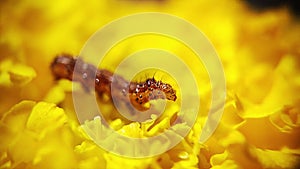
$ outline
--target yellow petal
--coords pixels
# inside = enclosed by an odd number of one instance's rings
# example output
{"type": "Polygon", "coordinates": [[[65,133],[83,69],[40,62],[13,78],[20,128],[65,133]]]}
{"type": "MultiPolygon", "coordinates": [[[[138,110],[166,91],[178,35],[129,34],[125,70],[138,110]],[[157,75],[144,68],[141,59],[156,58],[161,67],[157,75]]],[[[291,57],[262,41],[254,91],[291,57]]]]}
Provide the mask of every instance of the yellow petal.
{"type": "Polygon", "coordinates": [[[143,137],[143,133],[140,127],[140,124],[137,122],[133,122],[129,124],[122,127],[119,131],[119,133],[126,135],[126,136],[138,138],[143,137]]]}
{"type": "Polygon", "coordinates": [[[16,141],[12,142],[10,146],[8,148],[8,152],[11,156],[12,161],[16,164],[23,162],[27,163],[31,162],[34,158],[38,149],[36,148],[38,144],[38,140],[36,138],[37,135],[28,131],[24,130],[23,132],[18,135],[15,135],[15,137],[17,137],[16,141]]]}
{"type": "Polygon", "coordinates": [[[8,70],[9,76],[10,74],[10,79],[13,84],[16,85],[22,86],[29,83],[35,76],[36,78],[36,73],[34,69],[28,66],[21,64],[16,64],[8,70]]]}
{"type": "Polygon", "coordinates": [[[3,86],[7,86],[11,85],[10,77],[8,73],[8,71],[12,66],[13,65],[12,60],[6,59],[8,60],[1,61],[0,64],[0,85],[3,86]]]}
{"type": "Polygon", "coordinates": [[[237,163],[233,160],[226,160],[225,162],[220,165],[213,166],[211,169],[243,169],[243,167],[239,166],[238,163],[237,163]]]}
{"type": "Polygon", "coordinates": [[[27,122],[26,127],[30,130],[40,134],[42,138],[46,132],[54,130],[57,128],[62,126],[67,120],[67,118],[65,114],[63,109],[56,107],[56,105],[51,103],[44,102],[40,102],[35,105],[35,106],[32,111],[27,122]]]}
{"type": "Polygon", "coordinates": [[[0,154],[0,168],[3,169],[7,169],[12,168],[12,165],[7,153],[7,152],[2,151],[0,154]]]}
{"type": "Polygon", "coordinates": [[[17,135],[21,133],[22,133],[26,126],[26,122],[29,116],[29,115],[35,104],[35,102],[33,101],[26,101],[26,100],[19,103],[12,107],[9,111],[5,113],[0,122],[0,137],[1,139],[0,150],[4,150],[6,148],[13,142],[18,139],[17,135]]]}
{"type": "Polygon", "coordinates": [[[44,101],[52,103],[56,103],[57,104],[63,101],[64,100],[66,95],[64,91],[61,87],[57,86],[55,86],[51,89],[50,90],[46,96],[45,95],[44,101]]]}
{"type": "Polygon", "coordinates": [[[142,159],[134,158],[128,158],[120,156],[117,156],[111,153],[108,153],[103,156],[105,157],[107,164],[107,168],[115,169],[120,168],[133,168],[144,169],[148,169],[148,166],[153,162],[153,158],[146,158],[142,159]]]}
{"type": "Polygon", "coordinates": [[[197,169],[198,167],[198,159],[196,155],[194,154],[190,154],[186,152],[182,151],[184,152],[182,152],[178,155],[181,156],[184,154],[184,159],[181,158],[181,160],[175,163],[174,164],[172,168],[173,169],[180,169],[184,168],[189,169],[197,169]]]}
{"type": "Polygon", "coordinates": [[[218,154],[213,155],[210,160],[211,165],[214,166],[222,164],[227,158],[228,157],[228,153],[226,150],[224,153],[218,154]]]}
{"type": "Polygon", "coordinates": [[[107,153],[98,146],[91,141],[83,141],[81,144],[75,147],[74,151],[76,154],[79,160],[79,166],[77,166],[81,169],[90,168],[97,168],[101,169],[101,168],[105,169],[106,167],[106,162],[104,158],[104,154],[107,153]]]}
{"type": "Polygon", "coordinates": [[[252,156],[256,157],[259,162],[261,163],[263,168],[295,168],[299,162],[300,160],[299,151],[298,149],[298,154],[290,153],[292,152],[287,152],[285,149],[277,151],[275,150],[265,150],[257,148],[253,148],[249,150],[251,151],[252,156]]]}
{"type": "Polygon", "coordinates": [[[238,97],[238,96],[235,95],[231,93],[229,93],[228,100],[225,104],[224,110],[222,115],[222,119],[221,120],[223,124],[228,126],[229,127],[235,128],[245,120],[241,117],[240,118],[240,113],[243,112],[243,107],[238,97]]]}
{"type": "Polygon", "coordinates": [[[278,129],[282,132],[287,133],[291,133],[300,127],[300,110],[299,103],[295,103],[297,104],[294,106],[285,106],[280,110],[276,113],[272,114],[269,118],[271,123],[278,129]]]}

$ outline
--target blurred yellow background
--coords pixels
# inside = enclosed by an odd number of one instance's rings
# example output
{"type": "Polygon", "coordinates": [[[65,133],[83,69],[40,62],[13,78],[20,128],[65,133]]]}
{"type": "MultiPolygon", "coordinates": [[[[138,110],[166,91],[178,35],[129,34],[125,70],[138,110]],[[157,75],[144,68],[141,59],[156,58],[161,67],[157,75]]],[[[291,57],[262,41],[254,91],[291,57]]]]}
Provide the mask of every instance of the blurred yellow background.
{"type": "MultiPolygon", "coordinates": [[[[0,2],[1,21],[0,28],[0,168],[29,169],[34,168],[65,169],[78,168],[82,169],[103,168],[113,169],[122,168],[167,169],[226,168],[296,168],[300,159],[300,23],[286,7],[264,10],[254,10],[242,1],[212,1],[192,0],[188,1],[172,0],[122,0],[60,1],[9,1],[5,0],[0,2]],[[87,137],[80,127],[72,106],[71,83],[64,80],[55,82],[49,67],[55,55],[62,53],[79,54],[81,49],[90,36],[100,28],[115,19],[138,12],[164,12],[178,16],[194,24],[209,38],[219,54],[225,71],[227,87],[227,99],[223,116],[220,125],[211,138],[203,144],[198,142],[201,131],[210,102],[209,80],[205,72],[195,72],[199,83],[207,83],[202,89],[201,103],[204,109],[190,133],[174,148],[158,156],[144,159],[133,159],[117,156],[103,150],[87,137]]],[[[122,43],[108,54],[108,63],[103,65],[111,70],[124,57],[138,49],[153,47],[169,50],[183,58],[194,54],[181,45],[174,41],[149,36],[122,43]]],[[[142,130],[136,123],[126,124],[111,114],[111,126],[130,136],[134,136],[142,130]]],[[[191,64],[191,69],[195,69],[199,64],[187,59],[191,64]]],[[[154,124],[164,128],[163,120],[154,124]]],[[[170,122],[172,117],[166,116],[166,121],[170,122]]]]}

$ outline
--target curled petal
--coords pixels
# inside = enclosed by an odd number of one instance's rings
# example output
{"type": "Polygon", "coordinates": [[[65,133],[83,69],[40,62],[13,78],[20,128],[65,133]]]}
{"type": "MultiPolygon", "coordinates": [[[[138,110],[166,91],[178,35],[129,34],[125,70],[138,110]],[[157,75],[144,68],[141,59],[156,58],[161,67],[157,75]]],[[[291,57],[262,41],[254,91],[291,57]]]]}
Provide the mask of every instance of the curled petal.
{"type": "Polygon", "coordinates": [[[276,128],[282,132],[286,133],[290,133],[294,131],[295,129],[300,127],[300,108],[298,103],[298,106],[285,106],[280,110],[277,113],[273,114],[269,117],[270,121],[276,128]]]}

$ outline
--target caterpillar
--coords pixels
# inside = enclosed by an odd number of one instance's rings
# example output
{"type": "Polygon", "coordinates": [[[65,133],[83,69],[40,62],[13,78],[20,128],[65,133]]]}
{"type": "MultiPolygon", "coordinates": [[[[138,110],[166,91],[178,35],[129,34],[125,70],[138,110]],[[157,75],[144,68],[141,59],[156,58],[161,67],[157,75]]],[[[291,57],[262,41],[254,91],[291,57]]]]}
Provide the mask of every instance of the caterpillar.
{"type": "Polygon", "coordinates": [[[97,69],[94,65],[86,63],[79,57],[74,57],[68,54],[60,54],[62,55],[57,55],[51,64],[52,73],[56,79],[68,79],[68,80],[80,82],[83,87],[86,91],[90,90],[91,86],[95,86],[95,90],[100,97],[105,94],[112,98],[112,97],[117,98],[118,102],[124,102],[128,105],[128,96],[131,103],[137,110],[144,111],[149,109],[149,107],[145,106],[150,100],[165,99],[172,101],[176,101],[177,97],[176,94],[176,90],[174,90],[170,84],[164,83],[161,81],[157,81],[154,77],[146,79],[144,82],[130,82],[126,80],[120,75],[115,75],[108,70],[104,69],[97,69]],[[114,83],[114,88],[112,91],[112,83],[114,83]]]}

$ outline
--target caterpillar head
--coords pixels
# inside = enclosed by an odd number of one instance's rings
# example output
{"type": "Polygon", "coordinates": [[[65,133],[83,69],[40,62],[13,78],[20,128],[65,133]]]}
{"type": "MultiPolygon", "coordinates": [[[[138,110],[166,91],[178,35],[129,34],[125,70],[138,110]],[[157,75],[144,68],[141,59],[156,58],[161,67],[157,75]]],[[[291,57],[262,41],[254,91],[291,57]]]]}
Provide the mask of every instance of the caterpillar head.
{"type": "Polygon", "coordinates": [[[131,92],[130,98],[131,102],[134,106],[135,107],[140,110],[145,110],[149,109],[143,106],[151,100],[166,99],[172,101],[176,101],[177,97],[176,94],[176,90],[172,88],[171,84],[164,83],[160,81],[157,81],[153,78],[149,79],[148,79],[143,83],[131,83],[130,86],[130,94],[131,92]]]}

